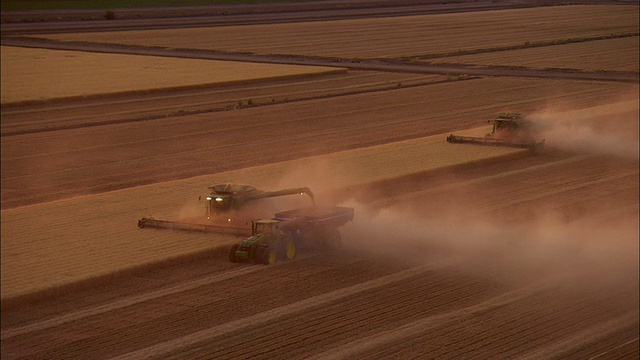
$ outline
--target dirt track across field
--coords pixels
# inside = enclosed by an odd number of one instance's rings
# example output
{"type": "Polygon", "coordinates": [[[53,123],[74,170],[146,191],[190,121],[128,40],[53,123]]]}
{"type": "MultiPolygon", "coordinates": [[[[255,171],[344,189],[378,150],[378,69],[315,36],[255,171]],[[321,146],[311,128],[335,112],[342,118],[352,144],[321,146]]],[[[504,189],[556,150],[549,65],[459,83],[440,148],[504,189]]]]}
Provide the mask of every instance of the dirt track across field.
{"type": "MultiPolygon", "coordinates": [[[[497,358],[638,359],[638,213],[638,81],[618,81],[607,76],[637,77],[637,65],[622,61],[634,50],[629,30],[638,25],[637,13],[614,25],[625,35],[601,39],[616,32],[610,22],[596,31],[578,18],[558,17],[567,7],[520,9],[538,14],[523,38],[496,23],[483,55],[466,42],[472,34],[450,29],[450,46],[470,52],[445,64],[461,71],[467,66],[496,71],[520,68],[520,74],[581,72],[604,66],[601,79],[586,80],[478,74],[471,76],[349,67],[340,73],[184,89],[156,89],[143,93],[26,103],[2,107],[2,359],[198,359],[497,358]],[[236,237],[136,228],[136,220],[151,213],[162,218],[188,218],[202,216],[198,198],[212,182],[242,182],[265,189],[310,186],[321,203],[355,207],[355,220],[342,228],[344,248],[333,252],[301,252],[295,260],[269,266],[229,263],[226,250],[236,237]],[[490,148],[444,142],[448,133],[486,133],[488,118],[500,111],[517,111],[535,116],[547,148],[535,157],[524,150],[490,148]],[[511,46],[540,38],[540,47],[517,50],[511,46]],[[570,50],[594,60],[583,66],[568,54],[570,50]],[[530,63],[517,63],[518,51],[528,51],[530,63]],[[559,44],[571,33],[585,41],[559,44]],[[556,27],[545,27],[545,8],[553,21],[556,27]],[[610,50],[622,41],[627,45],[620,53],[610,50]]],[[[357,26],[399,35],[401,23],[418,32],[421,21],[401,22],[411,17],[368,18],[363,11],[358,19],[330,24],[353,29],[317,36],[318,23],[306,21],[236,26],[237,40],[256,30],[282,34],[271,39],[289,57],[314,58],[308,51],[333,52],[348,65],[363,47],[342,46],[358,39],[357,26]],[[290,29],[307,29],[304,44],[283,40],[290,29]]],[[[90,50],[147,51],[154,41],[167,41],[169,35],[198,43],[190,29],[131,33],[123,40],[137,42],[131,47],[102,43],[109,33],[66,34],[55,40],[11,39],[33,46],[69,45],[90,50]]],[[[400,36],[393,40],[375,37],[389,63],[427,62],[433,53],[400,36]]],[[[265,59],[265,37],[235,41],[254,60],[265,59]]],[[[604,18],[620,11],[611,3],[599,8],[604,18]]],[[[206,50],[235,56],[234,50],[220,45],[206,50]]],[[[203,50],[194,46],[173,53],[194,54],[203,50]]],[[[478,1],[450,5],[466,11],[478,1]]],[[[201,30],[209,34],[228,30],[212,27],[201,30]]],[[[596,20],[591,8],[578,12],[596,20]]],[[[517,10],[493,10],[497,17],[517,10]]],[[[3,46],[9,40],[3,23],[3,46]]],[[[431,6],[425,0],[415,11],[431,6]]]]}

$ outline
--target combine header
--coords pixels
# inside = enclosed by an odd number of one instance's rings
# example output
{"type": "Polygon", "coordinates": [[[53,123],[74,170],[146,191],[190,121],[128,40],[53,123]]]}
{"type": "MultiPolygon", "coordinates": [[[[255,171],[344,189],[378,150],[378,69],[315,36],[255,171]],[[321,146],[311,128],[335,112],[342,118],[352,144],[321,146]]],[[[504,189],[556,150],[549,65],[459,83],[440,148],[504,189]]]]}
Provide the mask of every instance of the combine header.
{"type": "Polygon", "coordinates": [[[180,230],[190,232],[214,233],[221,234],[227,234],[241,236],[248,236],[252,232],[247,228],[241,228],[204,224],[190,223],[155,219],[152,217],[145,217],[138,220],[138,227],[141,228],[149,227],[156,228],[162,228],[174,230],[180,230]]]}
{"type": "Polygon", "coordinates": [[[468,143],[484,145],[530,149],[534,153],[539,153],[544,147],[544,140],[540,141],[536,141],[533,136],[532,121],[522,114],[516,113],[499,113],[493,121],[493,126],[491,132],[483,137],[462,136],[452,134],[447,137],[447,142],[454,143],[468,143]]]}

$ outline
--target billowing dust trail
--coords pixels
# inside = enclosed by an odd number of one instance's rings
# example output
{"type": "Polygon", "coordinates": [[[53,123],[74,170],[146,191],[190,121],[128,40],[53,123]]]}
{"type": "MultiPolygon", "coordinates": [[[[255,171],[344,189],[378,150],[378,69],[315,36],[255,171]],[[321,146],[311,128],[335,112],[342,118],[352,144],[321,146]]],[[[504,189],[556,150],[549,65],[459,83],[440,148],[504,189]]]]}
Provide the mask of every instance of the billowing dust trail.
{"type": "Polygon", "coordinates": [[[549,104],[539,111],[531,115],[539,129],[539,136],[552,146],[563,150],[591,154],[605,154],[634,159],[638,159],[639,149],[638,135],[639,131],[639,110],[638,89],[619,95],[619,99],[613,99],[610,104],[578,110],[568,110],[572,105],[567,103],[549,104]]]}

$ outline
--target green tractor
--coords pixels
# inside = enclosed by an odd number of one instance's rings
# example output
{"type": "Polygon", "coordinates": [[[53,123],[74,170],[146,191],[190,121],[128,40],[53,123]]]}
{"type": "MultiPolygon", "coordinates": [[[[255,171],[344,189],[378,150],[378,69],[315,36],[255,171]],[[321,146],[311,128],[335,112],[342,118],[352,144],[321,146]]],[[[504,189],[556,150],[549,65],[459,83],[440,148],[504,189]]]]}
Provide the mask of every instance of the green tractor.
{"type": "Polygon", "coordinates": [[[297,247],[292,235],[290,232],[286,232],[279,228],[280,220],[259,220],[254,223],[253,235],[245,239],[238,244],[233,244],[229,251],[229,260],[232,262],[253,262],[257,264],[272,264],[281,259],[291,260],[296,256],[297,247]]]}
{"type": "Polygon", "coordinates": [[[230,262],[253,262],[259,264],[273,264],[278,261],[294,259],[300,246],[306,249],[325,248],[338,248],[341,244],[341,237],[337,228],[345,224],[353,219],[354,208],[310,206],[277,213],[274,218],[255,221],[252,226],[252,235],[238,243],[231,246],[228,254],[230,262]]]}

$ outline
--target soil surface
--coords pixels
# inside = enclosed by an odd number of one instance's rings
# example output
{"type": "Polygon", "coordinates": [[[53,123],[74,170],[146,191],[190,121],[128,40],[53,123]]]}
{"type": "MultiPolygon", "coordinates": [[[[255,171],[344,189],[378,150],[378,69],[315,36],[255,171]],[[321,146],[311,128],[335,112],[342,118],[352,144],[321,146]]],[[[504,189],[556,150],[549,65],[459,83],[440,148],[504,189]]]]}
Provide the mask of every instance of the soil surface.
{"type": "MultiPolygon", "coordinates": [[[[594,114],[605,105],[628,99],[628,82],[480,76],[457,78],[434,74],[351,69],[345,74],[196,89],[2,107],[2,211],[28,206],[45,206],[48,201],[224,171],[468,129],[485,122],[486,115],[513,108],[530,113],[564,101],[574,109],[593,109],[594,125],[561,135],[568,147],[552,145],[541,155],[462,167],[434,174],[418,174],[360,189],[346,189],[336,197],[346,197],[359,208],[358,220],[343,229],[344,247],[338,251],[301,253],[295,260],[269,266],[229,263],[223,247],[201,258],[102,281],[96,286],[59,291],[56,295],[9,306],[2,305],[1,359],[172,359],[433,358],[638,359],[638,179],[637,136],[626,143],[628,133],[637,133],[637,107],[614,112],[624,130],[603,121],[611,113],[594,114]]],[[[516,1],[503,3],[533,5],[539,2],[516,1]]],[[[477,2],[459,2],[463,8],[477,2]]]]}

